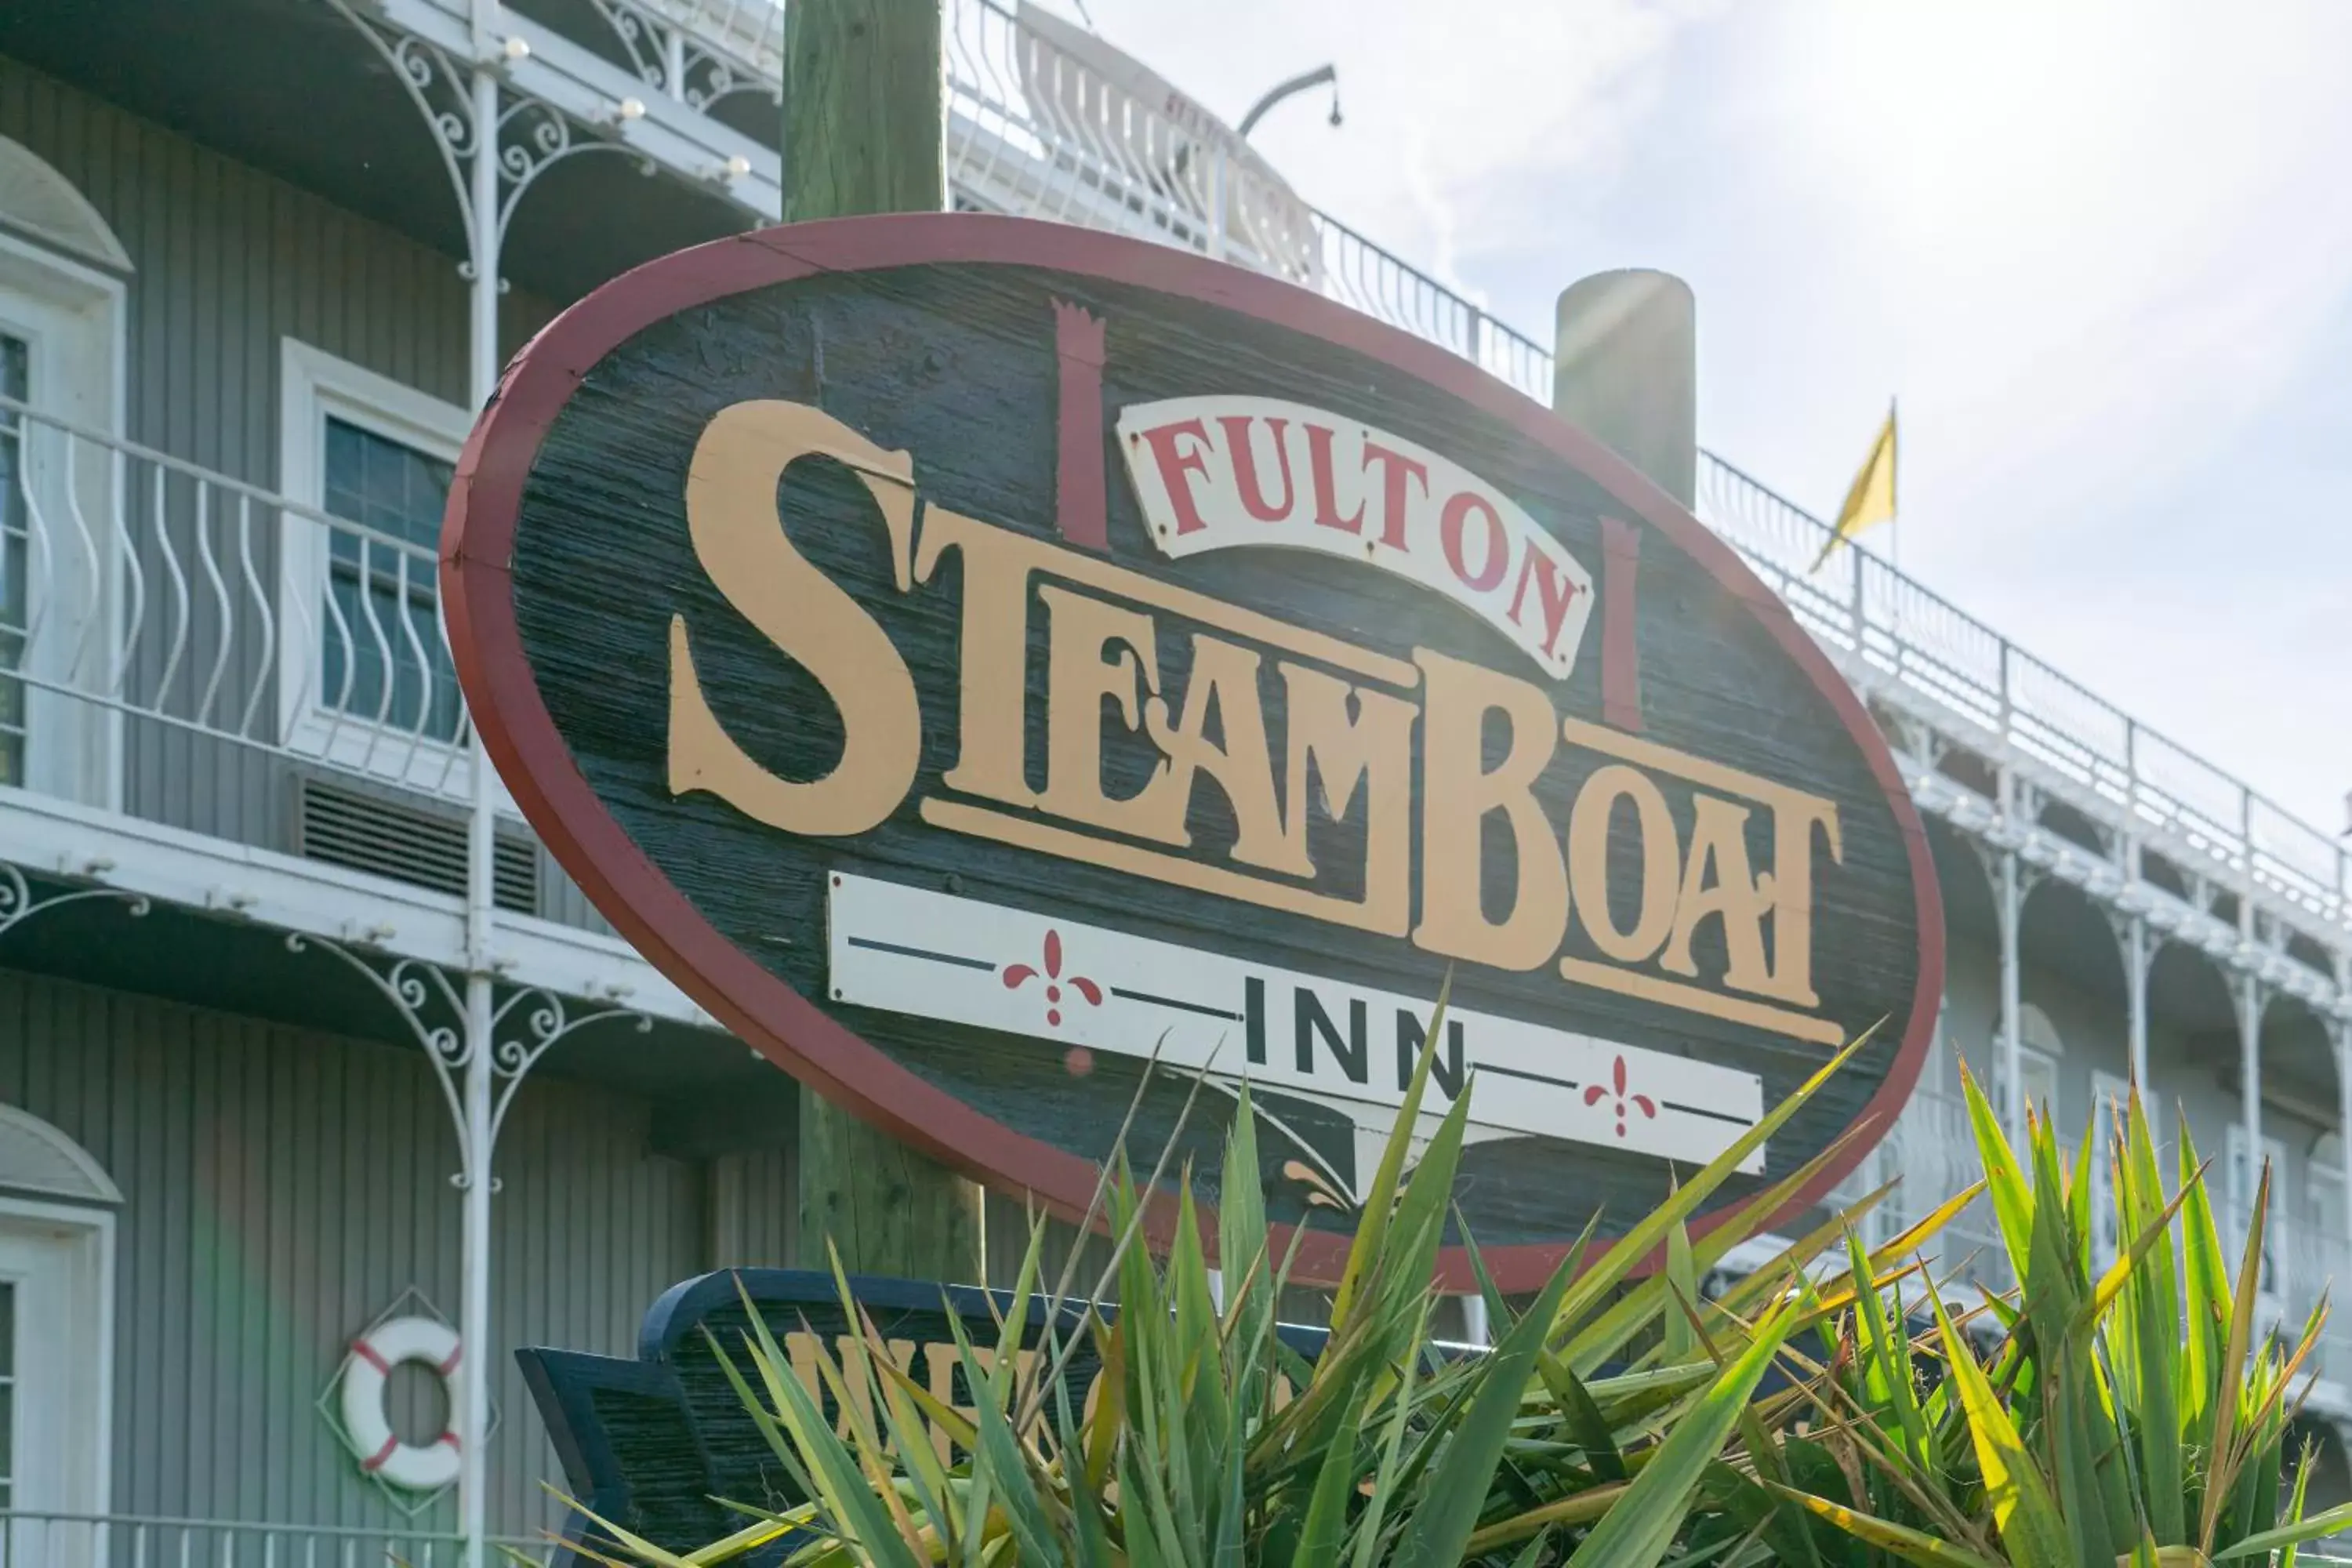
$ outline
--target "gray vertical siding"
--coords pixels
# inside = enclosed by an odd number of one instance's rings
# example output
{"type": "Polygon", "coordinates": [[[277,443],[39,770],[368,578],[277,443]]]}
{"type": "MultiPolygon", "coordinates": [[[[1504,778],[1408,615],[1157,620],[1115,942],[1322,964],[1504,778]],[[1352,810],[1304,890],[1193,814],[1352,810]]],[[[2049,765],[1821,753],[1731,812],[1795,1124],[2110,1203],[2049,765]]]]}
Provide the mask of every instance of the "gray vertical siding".
{"type": "Polygon", "coordinates": [[[798,1251],[798,1174],[794,1149],[790,1145],[718,1156],[707,1162],[708,1198],[708,1239],[705,1256],[710,1268],[794,1268],[803,1265],[798,1251]]]}
{"type": "MultiPolygon", "coordinates": [[[[352,1335],[413,1285],[453,1320],[458,1309],[459,1205],[448,1117],[421,1053],[348,1041],[101,990],[0,971],[0,1099],[50,1121],[84,1145],[123,1189],[118,1251],[114,1508],[116,1511],[344,1524],[393,1524],[400,1518],[357,1470],[316,1407],[352,1335]]],[[[503,1135],[496,1209],[494,1519],[501,1532],[534,1533],[553,1513],[540,1484],[557,1476],[554,1457],[506,1348],[530,1342],[628,1355],[643,1310],[668,1285],[705,1266],[703,1177],[694,1166],[646,1153],[647,1108],[592,1087],[549,1079],[527,1082],[503,1135]]],[[[454,1524],[454,1500],[444,1500],[419,1525],[454,1524]]]]}

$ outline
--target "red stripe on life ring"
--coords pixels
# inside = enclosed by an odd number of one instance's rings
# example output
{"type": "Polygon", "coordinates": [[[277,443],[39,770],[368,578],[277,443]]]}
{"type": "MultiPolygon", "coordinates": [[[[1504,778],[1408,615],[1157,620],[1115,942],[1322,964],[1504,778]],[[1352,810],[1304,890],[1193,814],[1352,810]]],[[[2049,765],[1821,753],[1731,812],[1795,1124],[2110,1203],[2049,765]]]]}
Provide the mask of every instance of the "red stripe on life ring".
{"type": "Polygon", "coordinates": [[[352,1349],[353,1353],[369,1363],[380,1373],[388,1374],[390,1366],[369,1340],[362,1338],[352,1342],[352,1349]]]}
{"type": "Polygon", "coordinates": [[[454,1350],[446,1360],[437,1364],[437,1371],[446,1379],[454,1374],[462,1358],[463,1352],[461,1344],[457,1349],[454,1350]]]}
{"type": "Polygon", "coordinates": [[[446,1444],[454,1449],[460,1449],[460,1438],[455,1430],[446,1430],[436,1441],[442,1444],[446,1444]]]}
{"type": "Polygon", "coordinates": [[[377,1470],[392,1458],[401,1446],[396,1436],[387,1436],[379,1449],[370,1458],[362,1460],[362,1468],[365,1471],[372,1473],[377,1470]]]}

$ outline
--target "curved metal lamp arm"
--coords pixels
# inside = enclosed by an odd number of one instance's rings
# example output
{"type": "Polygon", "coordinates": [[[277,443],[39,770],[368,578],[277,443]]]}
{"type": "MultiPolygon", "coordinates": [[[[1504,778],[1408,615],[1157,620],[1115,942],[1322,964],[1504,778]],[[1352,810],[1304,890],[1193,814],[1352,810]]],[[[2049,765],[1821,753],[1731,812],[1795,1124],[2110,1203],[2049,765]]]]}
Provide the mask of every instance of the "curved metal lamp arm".
{"type": "Polygon", "coordinates": [[[1281,82],[1270,89],[1253,106],[1236,128],[1238,136],[1245,140],[1255,126],[1270,110],[1290,96],[1328,83],[1335,89],[1329,123],[1337,126],[1342,121],[1336,89],[1337,77],[1336,65],[1327,64],[1281,82]]]}

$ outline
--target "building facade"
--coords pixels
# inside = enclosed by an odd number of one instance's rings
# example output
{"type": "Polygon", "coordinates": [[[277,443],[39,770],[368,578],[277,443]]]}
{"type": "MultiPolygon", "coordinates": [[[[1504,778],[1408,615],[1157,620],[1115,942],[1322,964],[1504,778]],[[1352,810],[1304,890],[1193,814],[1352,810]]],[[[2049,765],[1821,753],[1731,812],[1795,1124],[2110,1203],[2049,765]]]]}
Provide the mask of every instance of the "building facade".
{"type": "MultiPolygon", "coordinates": [[[[0,1530],[10,1562],[457,1562],[470,1540],[533,1543],[562,1517],[555,1458],[506,1352],[526,1342],[626,1354],[644,1308],[670,1282],[714,1266],[795,1263],[797,1094],[614,937],[475,766],[438,611],[433,549],[455,453],[505,355],[567,301],[650,257],[772,219],[778,208],[778,13],[763,0],[122,0],[0,10],[0,1530]],[[391,1316],[457,1327],[480,1384],[396,1368],[387,1402],[404,1443],[486,1427],[448,1486],[404,1489],[364,1468],[334,1392],[355,1341],[391,1316]]],[[[1958,1063],[2083,1137],[2134,1077],[2192,1136],[2239,1226],[2260,1160],[2277,1176],[2265,1303],[2297,1325],[2347,1257],[2352,909],[2344,847],[2084,690],[1864,552],[1811,574],[1822,525],[1711,456],[1698,509],[1777,587],[1874,706],[1931,825],[1950,932],[1947,1008],[1928,1079],[1852,1189],[1900,1176],[1885,1234],[1969,1179],[1958,1063]]],[[[1548,402],[1546,351],[1299,200],[1231,134],[1081,32],[986,0],[950,0],[950,167],[958,205],[1117,228],[1285,275],[1439,342],[1548,402]]],[[[2342,1476],[2337,1423],[2352,1419],[2352,1341],[2330,1332],[2309,1411],[2342,1476]]],[[[1944,1265],[1998,1289],[1999,1249],[1964,1225],[1944,1265]]]]}

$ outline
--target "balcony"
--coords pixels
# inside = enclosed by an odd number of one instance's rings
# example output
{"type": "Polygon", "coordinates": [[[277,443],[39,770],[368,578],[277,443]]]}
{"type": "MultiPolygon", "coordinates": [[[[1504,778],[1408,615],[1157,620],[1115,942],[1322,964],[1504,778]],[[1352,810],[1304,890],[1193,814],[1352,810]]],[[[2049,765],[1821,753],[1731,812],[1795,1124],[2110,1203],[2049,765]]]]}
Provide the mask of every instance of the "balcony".
{"type": "MultiPolygon", "coordinates": [[[[1169,84],[1057,17],[987,0],[948,0],[949,167],[958,205],[1043,217],[1177,245],[1293,280],[1465,356],[1528,396],[1549,404],[1554,366],[1549,350],[1297,195],[1249,147],[1169,84]]],[[[1826,573],[1815,572],[1827,525],[1711,452],[1703,457],[1697,510],[1778,592],[1858,685],[2003,763],[2014,759],[2042,791],[2154,845],[2193,873],[2253,888],[2282,921],[2320,932],[2330,947],[2352,939],[2352,862],[2343,843],[2304,823],[2231,774],[2133,719],[1867,551],[1845,551],[1826,573]]],[[[780,73],[782,9],[770,0],[613,0],[600,15],[639,18],[683,60],[677,39],[726,58],[734,82],[776,81],[780,73]]],[[[1999,805],[1923,776],[1923,804],[1970,829],[1990,826],[1999,805]]],[[[691,98],[692,71],[660,67],[642,49],[629,57],[649,88],[691,98]]],[[[2059,869],[2086,879],[2097,874],[2088,863],[2059,869]]],[[[2275,984],[2302,979],[2277,970],[2275,984]]]]}
{"type": "MultiPolygon", "coordinates": [[[[0,1511],[0,1568],[456,1568],[467,1560],[459,1538],[417,1531],[375,1531],[138,1516],[0,1511]]],[[[484,1562],[508,1568],[543,1568],[556,1554],[551,1542],[492,1538],[484,1562]]]]}
{"type": "MultiPolygon", "coordinates": [[[[509,268],[544,272],[535,286],[557,300],[654,252],[777,216],[782,10],[773,0],[511,0],[478,36],[472,0],[328,0],[349,24],[307,30],[305,71],[369,101],[382,189],[347,193],[419,234],[447,234],[461,205],[442,174],[458,172],[471,81],[496,82],[509,268]],[[625,201],[646,220],[587,234],[572,219],[584,205],[625,201]],[[539,182],[557,163],[603,166],[593,185],[539,182]],[[650,187],[631,168],[668,176],[650,187]]],[[[2010,834],[2034,865],[2115,899],[2140,874],[2112,844],[2091,849],[2029,830],[2033,813],[1938,769],[1936,757],[1953,744],[2034,793],[2153,849],[2179,874],[2141,889],[2155,923],[2219,952],[2248,936],[2209,919],[2195,883],[2248,890],[2272,928],[2257,940],[2284,950],[2298,932],[2323,952],[2245,954],[2269,983],[2318,1001],[2333,996],[2332,955],[2352,942],[2352,868],[2344,847],[2210,763],[2113,707],[1866,551],[1847,551],[1815,573],[1822,523],[1712,454],[1703,462],[1697,510],[1752,563],[1889,720],[1916,731],[1903,742],[1921,805],[1969,835],[2010,834]]],[[[945,0],[948,164],[955,205],[1053,219],[1186,247],[1288,279],[1462,354],[1530,397],[1549,401],[1553,366],[1546,347],[1303,199],[1245,143],[1173,86],[1092,36],[1032,6],[945,0]]],[[[389,764],[385,740],[430,773],[448,756],[436,736],[389,737],[338,721],[368,775],[389,764]]],[[[289,176],[333,189],[335,178],[304,162],[310,137],[272,144],[289,176]]],[[[175,81],[191,100],[225,99],[190,60],[175,81]]],[[[63,22],[48,47],[114,47],[63,22]]],[[[248,98],[278,89],[257,79],[238,88],[248,98]]]]}
{"type": "MultiPolygon", "coordinates": [[[[443,964],[461,960],[472,738],[440,620],[433,545],[365,526],[137,444],[0,397],[0,858],[32,877],[87,885],[443,964]]],[[[606,928],[539,848],[501,791],[496,870],[502,965],[518,982],[629,1005],[679,1022],[709,1021],[606,928]]]]}

